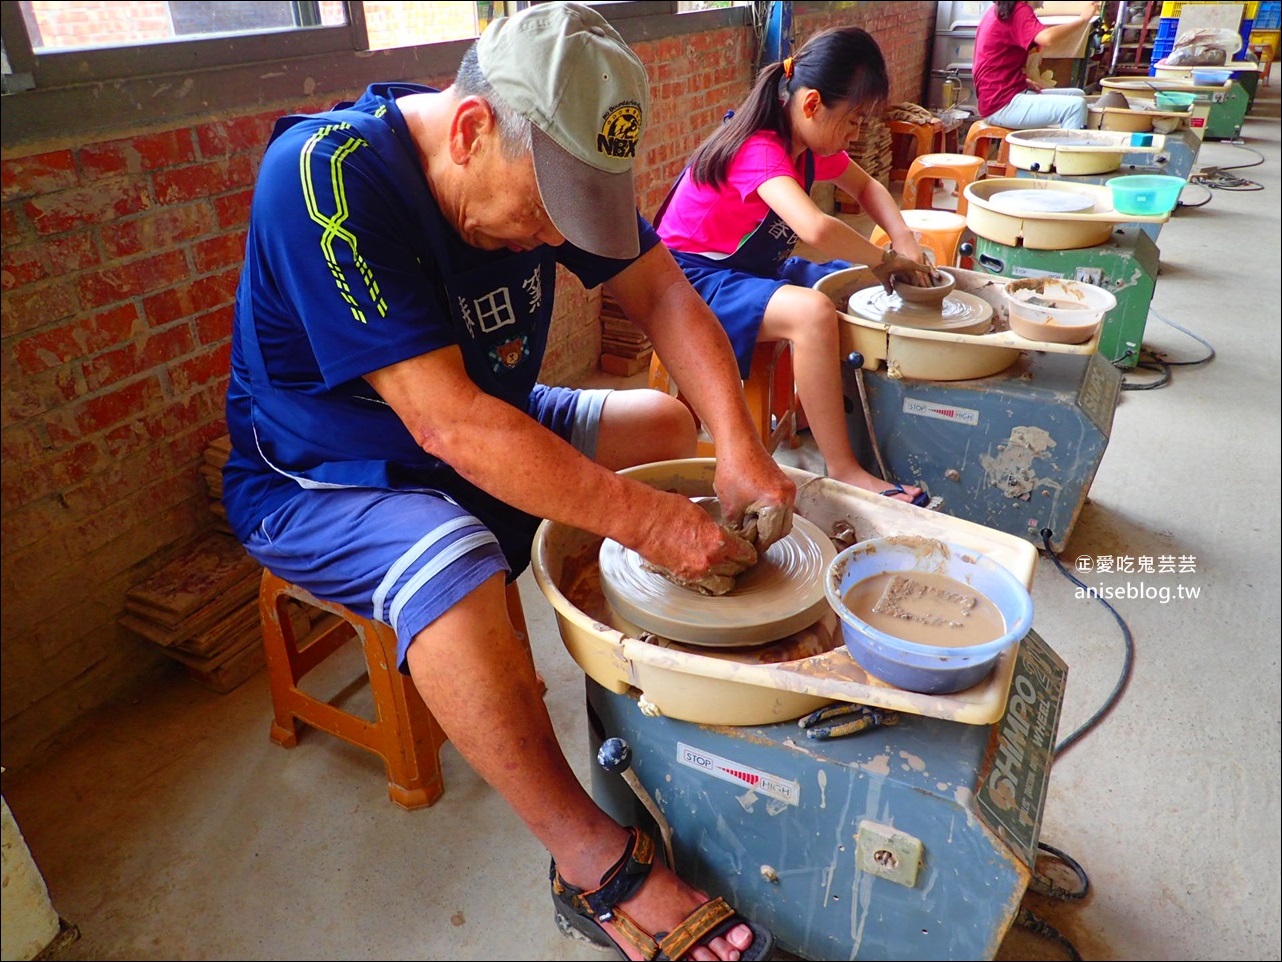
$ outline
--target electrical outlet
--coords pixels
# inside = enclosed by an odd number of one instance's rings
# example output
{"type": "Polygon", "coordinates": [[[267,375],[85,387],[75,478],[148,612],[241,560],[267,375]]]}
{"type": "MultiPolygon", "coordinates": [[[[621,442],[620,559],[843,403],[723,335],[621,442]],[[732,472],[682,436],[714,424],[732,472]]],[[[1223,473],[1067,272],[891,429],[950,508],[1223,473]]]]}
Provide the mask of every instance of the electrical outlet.
{"type": "Polygon", "coordinates": [[[1075,270],[1075,280],[1081,283],[1090,284],[1096,286],[1101,286],[1103,281],[1102,269],[1095,267],[1077,267],[1075,270]]]}
{"type": "Polygon", "coordinates": [[[856,840],[856,865],[857,869],[910,888],[915,886],[923,854],[923,844],[919,839],[886,825],[864,820],[860,822],[856,840]]]}

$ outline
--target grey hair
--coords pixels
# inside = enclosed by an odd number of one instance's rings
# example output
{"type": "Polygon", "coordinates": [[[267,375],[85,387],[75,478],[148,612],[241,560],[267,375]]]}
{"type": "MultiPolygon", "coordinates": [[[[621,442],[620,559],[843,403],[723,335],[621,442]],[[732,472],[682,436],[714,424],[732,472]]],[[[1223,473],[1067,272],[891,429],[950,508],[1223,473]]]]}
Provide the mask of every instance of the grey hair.
{"type": "Polygon", "coordinates": [[[516,160],[530,154],[532,150],[531,122],[505,103],[492,87],[481,71],[477,54],[477,47],[474,43],[465,54],[456,74],[453,86],[457,97],[476,96],[488,102],[497,120],[500,138],[500,148],[503,156],[511,160],[516,160]]]}

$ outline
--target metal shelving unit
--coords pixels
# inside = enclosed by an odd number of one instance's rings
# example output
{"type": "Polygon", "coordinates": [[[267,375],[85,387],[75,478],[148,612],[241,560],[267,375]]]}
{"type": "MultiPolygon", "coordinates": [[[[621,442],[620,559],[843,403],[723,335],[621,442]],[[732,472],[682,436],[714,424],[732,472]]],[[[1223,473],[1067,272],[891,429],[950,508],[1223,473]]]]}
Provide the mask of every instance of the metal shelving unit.
{"type": "Polygon", "coordinates": [[[1110,64],[1110,74],[1114,76],[1123,75],[1148,75],[1159,22],[1160,2],[1144,2],[1143,7],[1143,18],[1138,24],[1129,22],[1135,5],[1122,0],[1113,5],[1114,12],[1112,24],[1112,50],[1110,64]]]}

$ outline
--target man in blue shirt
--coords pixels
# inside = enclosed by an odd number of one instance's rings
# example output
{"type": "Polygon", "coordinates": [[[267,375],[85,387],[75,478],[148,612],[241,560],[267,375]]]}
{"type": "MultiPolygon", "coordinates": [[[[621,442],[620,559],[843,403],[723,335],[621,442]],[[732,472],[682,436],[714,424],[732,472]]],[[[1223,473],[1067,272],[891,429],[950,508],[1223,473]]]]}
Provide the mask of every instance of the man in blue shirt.
{"type": "Polygon", "coordinates": [[[741,571],[757,558],[753,546],[714,522],[695,503],[615,474],[633,464],[694,456],[694,421],[680,401],[654,391],[579,391],[536,384],[551,317],[557,263],[592,287],[601,283],[650,339],[717,440],[716,491],[731,520],[758,510],[784,519],[774,537],[786,531],[795,488],[762,447],[747,412],[733,355],[723,331],[635,207],[631,169],[649,105],[644,67],[603,18],[582,4],[542,4],[492,24],[465,57],[452,86],[442,92],[411,84],[375,84],[355,103],[278,122],[259,173],[237,303],[227,415],[234,448],[225,472],[223,499],[233,528],[253,557],[282,578],[396,629],[399,661],[456,747],[553,854],[553,902],[562,921],[603,945],[705,960],[768,957],[771,933],[681,882],[654,858],[650,839],[609,819],[582,788],[558,746],[532,665],[508,619],[504,585],[526,568],[534,527],[545,517],[614,539],[683,580],[741,571]]]}

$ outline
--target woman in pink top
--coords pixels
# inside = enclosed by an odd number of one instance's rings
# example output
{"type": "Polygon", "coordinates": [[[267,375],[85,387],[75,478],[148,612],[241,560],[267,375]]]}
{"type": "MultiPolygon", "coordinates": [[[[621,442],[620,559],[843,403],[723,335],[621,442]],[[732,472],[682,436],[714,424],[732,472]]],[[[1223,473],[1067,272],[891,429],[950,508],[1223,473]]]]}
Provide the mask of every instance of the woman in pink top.
{"type": "Polygon", "coordinates": [[[837,312],[830,298],[812,288],[818,279],[853,262],[869,265],[888,290],[892,274],[914,275],[931,271],[889,191],[850,159],[844,149],[856,138],[863,119],[881,112],[889,90],[884,59],[875,41],[861,28],[830,29],[812,37],[792,58],[763,68],[748,98],[697,151],[658,214],[655,227],[691,283],[712,308],[730,337],[743,377],[747,378],[757,340],[791,340],[797,391],[830,478],[921,505],[929,499],[920,487],[893,485],[867,471],[854,456],[846,428],[837,312]],[[856,199],[892,240],[885,252],[841,220],[820,210],[808,193],[817,180],[831,180],[856,199]],[[798,238],[836,260],[818,264],[790,255],[798,238]]]}
{"type": "Polygon", "coordinates": [[[1034,5],[1026,0],[999,0],[986,11],[977,29],[973,62],[973,76],[979,115],[989,123],[1012,129],[1035,129],[1055,126],[1067,129],[1084,128],[1089,113],[1084,91],[1076,88],[1046,88],[1026,74],[1028,57],[1033,47],[1044,47],[1070,35],[1095,16],[1100,4],[1094,3],[1083,9],[1076,20],[1047,26],[1034,14],[1034,5]]]}

